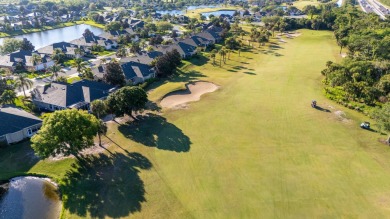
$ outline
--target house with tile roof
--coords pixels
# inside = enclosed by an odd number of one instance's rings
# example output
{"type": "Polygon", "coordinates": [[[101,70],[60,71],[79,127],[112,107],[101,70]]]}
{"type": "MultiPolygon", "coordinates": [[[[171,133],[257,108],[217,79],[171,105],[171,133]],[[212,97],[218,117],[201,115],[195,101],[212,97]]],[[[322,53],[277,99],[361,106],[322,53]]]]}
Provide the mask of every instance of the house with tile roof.
{"type": "Polygon", "coordinates": [[[59,49],[64,53],[66,57],[71,58],[79,58],[81,57],[80,54],[75,54],[75,50],[77,49],[86,50],[81,46],[80,46],[66,42],[58,42],[44,47],[37,50],[38,52],[42,54],[53,55],[55,50],[58,49],[59,49]]]}
{"type": "Polygon", "coordinates": [[[89,110],[90,104],[93,101],[99,99],[105,99],[111,92],[115,91],[116,87],[108,84],[94,81],[86,80],[82,80],[76,82],[72,84],[63,83],[59,82],[53,82],[49,85],[39,86],[32,91],[32,102],[41,110],[51,111],[67,109],[68,108],[72,108],[89,110]]]}
{"type": "Polygon", "coordinates": [[[18,142],[24,139],[29,138],[35,134],[42,125],[42,120],[39,118],[23,110],[10,106],[0,107],[0,144],[10,144],[18,142]]]}
{"type": "Polygon", "coordinates": [[[0,56],[0,67],[2,68],[6,68],[12,71],[16,70],[17,68],[18,67],[25,68],[30,71],[37,71],[44,70],[51,66],[55,64],[54,60],[52,60],[50,56],[46,54],[42,54],[38,52],[33,52],[24,50],[20,50],[6,55],[0,56]],[[41,61],[37,63],[34,63],[33,58],[33,54],[37,54],[41,57],[41,61]]]}
{"type": "Polygon", "coordinates": [[[101,37],[93,35],[89,35],[91,36],[82,37],[71,41],[70,43],[83,47],[89,50],[93,49],[92,48],[92,46],[97,45],[101,46],[108,50],[112,49],[117,47],[117,43],[115,41],[101,37]]]}

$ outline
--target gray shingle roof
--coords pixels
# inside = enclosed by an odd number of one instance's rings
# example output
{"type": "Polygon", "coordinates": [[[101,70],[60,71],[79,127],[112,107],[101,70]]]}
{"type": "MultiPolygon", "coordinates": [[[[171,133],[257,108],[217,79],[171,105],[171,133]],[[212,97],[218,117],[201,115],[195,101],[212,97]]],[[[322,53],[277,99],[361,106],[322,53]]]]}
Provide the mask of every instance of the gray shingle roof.
{"type": "Polygon", "coordinates": [[[4,108],[0,108],[0,136],[2,136],[9,133],[14,133],[28,127],[42,123],[42,120],[35,116],[22,110],[12,107],[2,107],[4,108]]]}
{"type": "Polygon", "coordinates": [[[94,100],[102,98],[108,96],[111,89],[115,88],[115,86],[99,82],[92,81],[86,80],[82,80],[71,84],[67,84],[56,82],[52,82],[50,86],[41,87],[37,87],[33,92],[34,100],[50,104],[67,108],[73,105],[84,102],[89,103],[94,100]]]}
{"type": "Polygon", "coordinates": [[[151,74],[154,72],[152,67],[148,65],[137,62],[130,61],[121,65],[122,69],[127,80],[130,80],[136,77],[140,77],[140,78],[149,76],[151,74]]]}

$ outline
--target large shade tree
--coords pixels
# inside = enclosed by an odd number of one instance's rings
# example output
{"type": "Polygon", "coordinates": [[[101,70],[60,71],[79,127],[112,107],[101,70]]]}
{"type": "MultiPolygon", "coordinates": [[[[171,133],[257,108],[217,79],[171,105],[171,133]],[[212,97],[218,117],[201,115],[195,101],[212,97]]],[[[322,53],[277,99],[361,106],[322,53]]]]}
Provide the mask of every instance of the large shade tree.
{"type": "Polygon", "coordinates": [[[117,85],[121,86],[125,85],[125,77],[122,69],[120,65],[117,61],[112,61],[106,65],[106,74],[104,74],[103,79],[106,83],[108,83],[112,85],[117,85]]]}
{"type": "MultiPolygon", "coordinates": [[[[381,131],[384,132],[390,133],[390,102],[388,102],[382,106],[382,108],[376,110],[373,114],[374,119],[376,120],[381,131]]],[[[390,135],[387,140],[387,143],[390,144],[390,135]]]]}
{"type": "Polygon", "coordinates": [[[36,154],[43,158],[46,158],[50,156],[55,156],[61,154],[65,156],[73,155],[78,159],[80,159],[79,152],[94,145],[94,138],[99,131],[100,123],[98,119],[93,115],[90,114],[86,111],[74,109],[68,109],[66,110],[56,111],[44,118],[42,126],[38,134],[34,135],[31,140],[33,148],[36,154]]]}
{"type": "Polygon", "coordinates": [[[21,50],[32,51],[34,51],[35,47],[27,38],[23,38],[22,42],[21,43],[21,50]]]}
{"type": "Polygon", "coordinates": [[[117,116],[122,116],[125,114],[129,115],[131,117],[135,120],[137,120],[133,115],[132,113],[144,109],[147,102],[148,101],[146,92],[140,87],[123,87],[116,92],[111,94],[110,95],[107,100],[107,103],[109,110],[117,116]]]}

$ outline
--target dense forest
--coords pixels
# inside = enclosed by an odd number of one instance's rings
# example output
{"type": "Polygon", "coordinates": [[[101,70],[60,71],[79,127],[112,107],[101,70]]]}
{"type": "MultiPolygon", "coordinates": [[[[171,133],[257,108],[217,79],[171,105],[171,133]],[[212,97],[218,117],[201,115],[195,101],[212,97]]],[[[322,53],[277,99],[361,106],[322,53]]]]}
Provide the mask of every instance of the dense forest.
{"type": "Polygon", "coordinates": [[[332,10],[336,17],[332,27],[335,37],[340,48],[340,53],[344,58],[340,63],[326,62],[326,68],[321,72],[324,76],[325,91],[328,97],[338,102],[356,110],[368,112],[367,110],[373,107],[382,105],[390,101],[390,24],[389,20],[381,20],[377,15],[370,13],[366,13],[359,11],[354,7],[347,5],[347,6],[332,10]]]}

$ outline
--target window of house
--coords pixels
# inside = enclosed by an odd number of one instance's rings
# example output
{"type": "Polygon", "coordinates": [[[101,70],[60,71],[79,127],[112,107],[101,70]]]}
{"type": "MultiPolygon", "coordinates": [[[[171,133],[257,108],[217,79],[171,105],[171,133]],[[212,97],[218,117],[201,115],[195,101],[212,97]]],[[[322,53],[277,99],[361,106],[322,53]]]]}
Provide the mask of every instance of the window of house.
{"type": "Polygon", "coordinates": [[[33,133],[31,128],[30,127],[27,131],[28,136],[31,136],[32,134],[33,133]]]}

